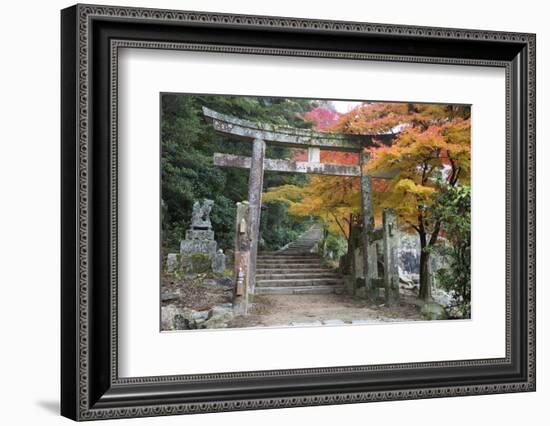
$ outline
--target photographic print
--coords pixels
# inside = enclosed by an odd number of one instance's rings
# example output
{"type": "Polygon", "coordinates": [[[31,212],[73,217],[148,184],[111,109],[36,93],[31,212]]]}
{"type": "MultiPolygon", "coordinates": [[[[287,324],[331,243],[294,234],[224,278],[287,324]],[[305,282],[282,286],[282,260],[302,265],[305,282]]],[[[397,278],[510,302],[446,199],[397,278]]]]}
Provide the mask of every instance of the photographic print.
{"type": "Polygon", "coordinates": [[[180,94],[162,93],[161,98],[161,331],[261,327],[329,326],[429,320],[469,319],[471,310],[470,251],[470,105],[180,94]]]}
{"type": "Polygon", "coordinates": [[[528,33],[137,8],[77,4],[61,12],[61,415],[76,420],[158,416],[536,391],[535,251],[536,35],[528,33]]]}

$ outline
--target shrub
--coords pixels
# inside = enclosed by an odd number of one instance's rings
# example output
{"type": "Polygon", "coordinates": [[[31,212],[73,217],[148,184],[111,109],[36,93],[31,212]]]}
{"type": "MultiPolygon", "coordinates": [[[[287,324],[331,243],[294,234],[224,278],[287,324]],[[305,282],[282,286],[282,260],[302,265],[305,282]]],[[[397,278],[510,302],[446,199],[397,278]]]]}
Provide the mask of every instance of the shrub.
{"type": "Polygon", "coordinates": [[[340,235],[336,235],[331,233],[328,233],[325,238],[324,243],[324,251],[323,255],[328,258],[332,260],[337,260],[347,252],[347,242],[345,238],[340,235]]]}
{"type": "Polygon", "coordinates": [[[195,253],[191,255],[191,269],[193,273],[205,273],[211,270],[211,260],[209,256],[201,253],[195,253]]]}

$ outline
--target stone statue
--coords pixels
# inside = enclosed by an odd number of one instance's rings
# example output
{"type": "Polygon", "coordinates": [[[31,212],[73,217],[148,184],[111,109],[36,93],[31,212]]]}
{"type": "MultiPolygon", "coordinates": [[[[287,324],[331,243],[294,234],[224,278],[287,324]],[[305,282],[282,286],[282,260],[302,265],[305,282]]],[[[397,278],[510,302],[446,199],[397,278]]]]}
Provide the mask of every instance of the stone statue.
{"type": "Polygon", "coordinates": [[[213,206],[214,202],[213,200],[205,199],[202,206],[199,201],[195,201],[193,205],[192,219],[191,228],[194,229],[208,229],[208,230],[212,228],[211,222],[209,216],[213,206]]]}
{"type": "Polygon", "coordinates": [[[190,228],[185,232],[185,239],[180,240],[180,247],[181,263],[185,270],[191,263],[191,259],[193,255],[200,254],[208,257],[213,267],[219,268],[224,267],[224,257],[223,253],[216,260],[217,252],[217,243],[214,238],[215,236],[209,216],[214,204],[214,200],[205,199],[202,203],[199,201],[194,201],[190,228]]]}

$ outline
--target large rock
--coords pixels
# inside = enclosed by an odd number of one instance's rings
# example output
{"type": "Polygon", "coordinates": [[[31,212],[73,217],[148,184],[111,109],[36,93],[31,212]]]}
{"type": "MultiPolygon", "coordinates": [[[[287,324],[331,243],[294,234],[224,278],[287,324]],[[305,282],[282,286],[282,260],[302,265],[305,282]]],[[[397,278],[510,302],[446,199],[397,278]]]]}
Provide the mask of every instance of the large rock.
{"type": "Polygon", "coordinates": [[[444,307],[437,303],[433,302],[428,302],[423,305],[421,309],[421,314],[425,319],[430,320],[442,320],[447,319],[447,316],[444,307]]]}
{"type": "Polygon", "coordinates": [[[203,323],[201,325],[202,328],[212,329],[215,328],[227,328],[227,323],[233,319],[233,310],[232,306],[224,305],[219,305],[221,306],[216,306],[211,309],[208,314],[208,319],[203,323]]]}
{"type": "Polygon", "coordinates": [[[233,308],[231,303],[227,303],[218,305],[209,310],[198,311],[186,308],[180,308],[172,304],[161,307],[161,328],[163,331],[174,330],[190,330],[203,329],[226,328],[228,324],[233,318],[233,308]]]}
{"type": "Polygon", "coordinates": [[[433,300],[443,306],[447,306],[447,307],[451,305],[453,298],[452,299],[452,294],[448,293],[441,289],[434,289],[432,292],[432,296],[433,300]]]}
{"type": "Polygon", "coordinates": [[[226,304],[222,305],[215,306],[209,311],[208,316],[208,320],[213,319],[221,319],[226,318],[231,319],[233,316],[233,312],[232,307],[226,304]]]}
{"type": "Polygon", "coordinates": [[[191,329],[191,320],[184,315],[179,313],[174,316],[173,321],[173,328],[176,330],[184,330],[191,329]]]}
{"type": "Polygon", "coordinates": [[[190,330],[200,328],[199,325],[205,322],[209,314],[209,311],[197,311],[186,308],[180,308],[172,304],[161,307],[161,328],[163,331],[172,330],[190,330]]]}
{"type": "Polygon", "coordinates": [[[169,304],[161,307],[161,330],[165,331],[170,330],[174,330],[175,328],[174,320],[175,316],[181,314],[182,310],[173,304],[169,304]]]}
{"type": "Polygon", "coordinates": [[[400,266],[398,266],[399,278],[399,283],[404,284],[403,288],[406,288],[411,289],[415,288],[416,284],[412,278],[410,274],[405,273],[400,266]]]}
{"type": "Polygon", "coordinates": [[[204,320],[208,319],[209,313],[209,311],[208,310],[200,311],[193,311],[195,310],[191,311],[191,315],[192,319],[196,321],[199,320],[204,320]]]}

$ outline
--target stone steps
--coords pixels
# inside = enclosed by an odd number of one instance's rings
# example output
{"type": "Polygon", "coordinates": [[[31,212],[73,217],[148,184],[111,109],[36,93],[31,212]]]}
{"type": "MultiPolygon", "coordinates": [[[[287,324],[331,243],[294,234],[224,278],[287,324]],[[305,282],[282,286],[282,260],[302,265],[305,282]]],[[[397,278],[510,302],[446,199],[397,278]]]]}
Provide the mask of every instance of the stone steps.
{"type": "Polygon", "coordinates": [[[275,264],[282,264],[286,263],[301,264],[307,264],[316,263],[323,264],[324,266],[324,262],[319,258],[305,259],[291,258],[285,259],[287,258],[273,259],[262,259],[258,258],[256,263],[275,264]]]}
{"type": "Polygon", "coordinates": [[[292,248],[311,248],[316,244],[317,240],[305,240],[299,243],[290,243],[288,246],[287,244],[287,249],[292,248]]]}
{"type": "Polygon", "coordinates": [[[289,253],[285,252],[284,254],[274,255],[263,255],[265,254],[258,255],[258,259],[278,259],[285,258],[306,259],[319,259],[319,255],[312,253],[289,253]]]}
{"type": "Polygon", "coordinates": [[[322,258],[310,252],[321,237],[320,230],[314,227],[303,235],[299,239],[287,245],[282,251],[274,252],[266,252],[258,254],[256,269],[256,285],[255,294],[280,295],[307,294],[325,294],[342,293],[344,289],[343,280],[341,276],[326,265],[322,258]]]}
{"type": "MultiPolygon", "coordinates": [[[[318,258],[317,259],[307,260],[292,259],[284,260],[286,259],[276,260],[264,260],[258,259],[256,264],[262,264],[264,265],[278,267],[282,265],[288,264],[295,265],[317,265],[321,268],[327,268],[326,263],[322,259],[318,258]]],[[[300,267],[296,266],[294,267],[300,267]]]]}
{"type": "Polygon", "coordinates": [[[343,285],[342,279],[338,277],[334,278],[307,278],[285,279],[270,279],[268,280],[264,279],[256,281],[256,287],[294,287],[317,286],[326,286],[343,285]]]}
{"type": "Polygon", "coordinates": [[[274,266],[276,267],[282,265],[293,265],[293,267],[316,265],[320,267],[324,267],[325,265],[323,261],[319,259],[315,260],[287,260],[281,259],[283,260],[270,260],[272,261],[258,260],[257,262],[258,268],[260,265],[264,266],[274,266]]]}
{"type": "Polygon", "coordinates": [[[260,260],[279,260],[284,259],[288,260],[291,259],[302,260],[315,259],[319,260],[319,256],[318,256],[314,254],[288,254],[272,255],[268,255],[260,254],[262,255],[258,255],[257,259],[260,260]]]}
{"type": "Polygon", "coordinates": [[[285,287],[256,287],[255,292],[260,295],[289,295],[312,294],[318,295],[321,294],[340,294],[344,292],[344,285],[328,285],[326,286],[318,285],[315,286],[307,286],[285,287]]]}
{"type": "Polygon", "coordinates": [[[281,262],[283,263],[256,263],[256,274],[261,269],[274,269],[278,268],[293,269],[323,269],[324,265],[321,263],[287,263],[281,262]]]}
{"type": "Polygon", "coordinates": [[[317,272],[300,272],[292,270],[289,272],[280,272],[280,271],[269,273],[262,272],[256,274],[256,281],[265,280],[295,279],[326,278],[341,278],[338,274],[334,272],[322,270],[317,272]]]}
{"type": "Polygon", "coordinates": [[[277,267],[273,268],[257,268],[256,275],[275,274],[297,274],[304,273],[302,274],[324,273],[334,272],[327,268],[297,268],[277,267]]]}

